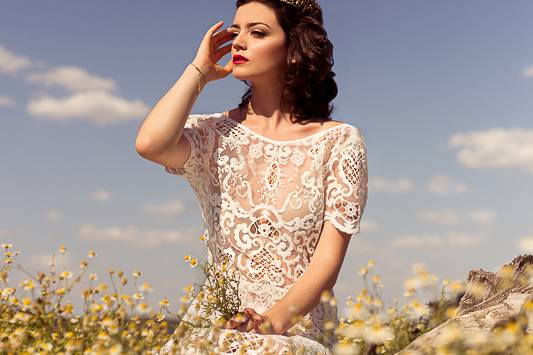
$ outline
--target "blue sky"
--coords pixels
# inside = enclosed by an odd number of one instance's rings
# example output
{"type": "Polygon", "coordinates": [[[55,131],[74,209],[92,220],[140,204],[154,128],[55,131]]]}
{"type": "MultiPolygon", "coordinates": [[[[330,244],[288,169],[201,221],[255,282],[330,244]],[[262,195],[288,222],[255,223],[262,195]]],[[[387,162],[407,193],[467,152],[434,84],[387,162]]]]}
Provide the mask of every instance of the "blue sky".
{"type": "MultiPolygon", "coordinates": [[[[335,70],[339,90],[333,118],[356,125],[364,134],[368,151],[369,193],[360,234],[352,240],[335,289],[342,310],[345,297],[360,291],[362,284],[356,270],[375,258],[387,301],[403,295],[403,281],[410,275],[412,264],[422,263],[441,278],[463,279],[473,267],[494,270],[520,253],[533,252],[533,48],[533,2],[526,0],[507,2],[490,0],[450,1],[347,1],[322,1],[326,29],[335,47],[335,70]]],[[[63,257],[66,268],[76,271],[91,248],[99,254],[89,269],[107,283],[106,269],[142,270],[142,280],[152,283],[154,291],[147,300],[153,304],[165,295],[175,308],[184,284],[199,280],[200,273],[183,262],[185,253],[202,257],[204,246],[198,238],[203,229],[199,207],[186,180],[164,172],[162,167],[138,156],[134,144],[138,128],[151,107],[169,89],[195,55],[205,31],[220,19],[230,26],[234,15],[234,1],[198,1],[188,2],[93,1],[89,3],[62,1],[50,3],[35,1],[4,2],[0,8],[0,146],[3,156],[0,172],[0,240],[21,251],[18,261],[30,271],[46,268],[48,258],[63,243],[69,251],[63,257]]],[[[192,113],[220,112],[236,106],[245,87],[231,76],[208,85],[194,105],[192,113]]],[[[24,278],[13,273],[13,283],[24,278]]]]}

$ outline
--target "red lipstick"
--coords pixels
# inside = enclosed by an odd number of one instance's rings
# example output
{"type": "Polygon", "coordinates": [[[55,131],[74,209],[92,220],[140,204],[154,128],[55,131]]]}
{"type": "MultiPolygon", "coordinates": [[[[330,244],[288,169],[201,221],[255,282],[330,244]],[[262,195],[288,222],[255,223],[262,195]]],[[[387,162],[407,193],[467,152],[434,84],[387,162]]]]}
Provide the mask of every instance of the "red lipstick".
{"type": "Polygon", "coordinates": [[[236,64],[240,64],[250,61],[247,58],[241,55],[234,55],[233,58],[233,63],[236,64]]]}

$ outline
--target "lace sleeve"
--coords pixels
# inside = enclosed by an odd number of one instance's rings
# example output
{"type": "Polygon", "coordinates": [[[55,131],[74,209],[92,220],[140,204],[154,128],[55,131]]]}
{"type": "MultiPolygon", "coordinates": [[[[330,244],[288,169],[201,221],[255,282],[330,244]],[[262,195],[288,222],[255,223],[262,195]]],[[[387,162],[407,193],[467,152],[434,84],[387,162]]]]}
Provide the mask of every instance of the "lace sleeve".
{"type": "Polygon", "coordinates": [[[345,141],[340,143],[333,149],[328,162],[328,171],[325,184],[325,209],[324,220],[329,220],[338,229],[343,232],[349,233],[353,236],[359,234],[360,230],[360,222],[367,200],[367,193],[368,173],[366,148],[363,137],[357,127],[355,130],[351,130],[345,141]]]}
{"type": "Polygon", "coordinates": [[[190,181],[199,179],[201,176],[205,176],[208,172],[210,157],[209,155],[211,151],[209,147],[213,144],[211,131],[206,120],[204,115],[200,114],[190,114],[184,126],[182,135],[187,139],[190,144],[191,150],[189,157],[182,168],[175,168],[164,166],[164,170],[169,173],[176,175],[181,176],[190,181]]]}

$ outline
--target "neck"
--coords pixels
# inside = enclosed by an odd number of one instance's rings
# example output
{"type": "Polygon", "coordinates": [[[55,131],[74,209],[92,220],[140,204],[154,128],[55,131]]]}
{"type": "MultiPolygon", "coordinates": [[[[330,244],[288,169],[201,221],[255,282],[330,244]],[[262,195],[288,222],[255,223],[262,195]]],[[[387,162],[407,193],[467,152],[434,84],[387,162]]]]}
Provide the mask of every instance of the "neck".
{"type": "Polygon", "coordinates": [[[282,88],[274,85],[262,86],[253,85],[249,104],[246,112],[241,112],[241,115],[250,118],[262,127],[273,130],[291,125],[293,124],[290,119],[290,111],[287,110],[290,106],[290,101],[286,101],[285,104],[286,108],[282,110],[280,101],[282,88]]]}

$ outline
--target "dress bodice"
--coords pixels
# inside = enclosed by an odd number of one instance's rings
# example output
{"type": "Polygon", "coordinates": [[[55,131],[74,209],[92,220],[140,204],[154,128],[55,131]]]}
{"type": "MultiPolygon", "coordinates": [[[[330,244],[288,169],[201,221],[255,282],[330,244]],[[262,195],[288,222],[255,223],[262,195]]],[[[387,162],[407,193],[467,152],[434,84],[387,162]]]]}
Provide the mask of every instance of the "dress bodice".
{"type": "MultiPolygon", "coordinates": [[[[191,147],[191,153],[183,168],[164,167],[167,172],[181,176],[187,180],[195,192],[206,228],[208,259],[216,263],[225,258],[231,259],[242,277],[240,287],[243,307],[253,307],[259,312],[265,311],[284,295],[306,270],[315,251],[325,220],[329,220],[339,230],[353,236],[359,233],[361,217],[366,204],[368,173],[364,139],[359,129],[351,124],[345,123],[330,127],[304,138],[280,142],[263,136],[222,113],[191,114],[186,122],[183,132],[191,147]]],[[[305,317],[312,319],[313,327],[301,331],[305,336],[314,337],[323,330],[323,323],[328,320],[337,321],[336,307],[321,303],[305,317]]]]}

